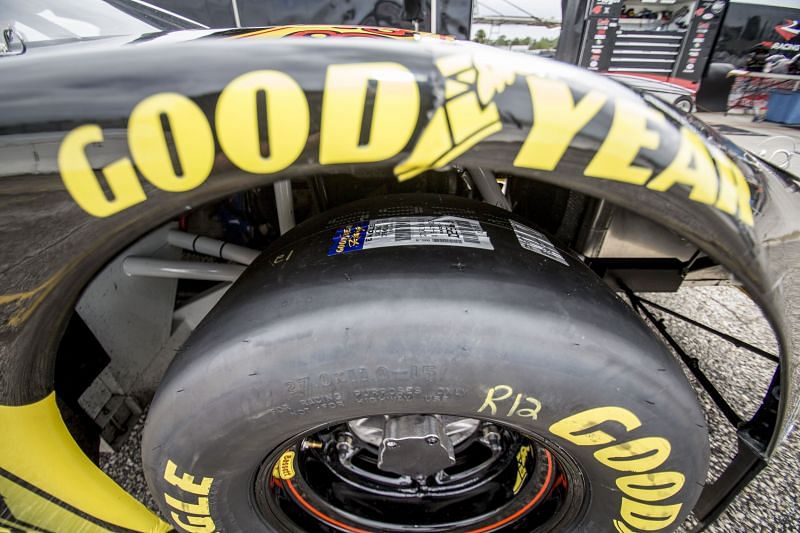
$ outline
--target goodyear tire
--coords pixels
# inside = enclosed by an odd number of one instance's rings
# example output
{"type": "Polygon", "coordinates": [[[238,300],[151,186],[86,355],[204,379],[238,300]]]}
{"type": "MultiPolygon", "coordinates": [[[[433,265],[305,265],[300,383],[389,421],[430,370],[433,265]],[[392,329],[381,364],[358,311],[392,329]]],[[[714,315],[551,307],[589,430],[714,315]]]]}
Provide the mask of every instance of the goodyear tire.
{"type": "MultiPolygon", "coordinates": [[[[559,462],[561,476],[525,481],[530,484],[562,484],[560,510],[540,527],[586,531],[669,531],[677,527],[693,507],[704,482],[708,463],[707,429],[697,401],[678,364],[631,310],[579,261],[566,252],[548,248],[548,243],[506,212],[476,202],[430,195],[413,195],[358,202],[304,223],[282,238],[239,279],[201,325],[171,367],[152,404],[145,429],[143,453],[147,481],[165,516],[182,531],[343,531],[414,530],[529,531],[537,528],[523,504],[512,499],[492,515],[468,521],[469,509],[462,505],[458,520],[444,513],[394,517],[403,527],[364,521],[330,506],[321,513],[315,507],[299,519],[280,506],[290,498],[287,486],[301,496],[314,478],[302,485],[300,458],[311,434],[322,435],[335,424],[378,415],[431,414],[477,420],[508,435],[523,435],[540,453],[532,460],[559,462]],[[464,241],[458,246],[438,242],[410,245],[404,234],[387,247],[365,245],[366,221],[394,217],[455,217],[477,222],[478,228],[445,237],[464,241]],[[287,490],[264,504],[264,494],[282,487],[287,490]]],[[[515,454],[522,477],[536,465],[524,461],[518,444],[515,454]]],[[[346,488],[358,502],[353,488],[342,484],[328,495],[332,498],[346,488]]]]}
{"type": "Polygon", "coordinates": [[[690,98],[686,96],[682,96],[673,101],[673,106],[682,111],[686,113],[690,113],[694,111],[694,101],[690,98]]]}

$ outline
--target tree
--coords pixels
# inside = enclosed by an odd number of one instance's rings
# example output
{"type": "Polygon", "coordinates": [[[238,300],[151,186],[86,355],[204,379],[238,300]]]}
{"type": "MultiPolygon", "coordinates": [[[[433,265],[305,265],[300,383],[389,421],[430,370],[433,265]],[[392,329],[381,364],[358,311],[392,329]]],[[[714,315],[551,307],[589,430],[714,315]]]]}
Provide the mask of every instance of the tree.
{"type": "Polygon", "coordinates": [[[557,37],[555,38],[542,38],[534,41],[529,45],[529,49],[533,50],[536,49],[553,49],[557,47],[558,39],[557,37]]]}
{"type": "Polygon", "coordinates": [[[496,46],[501,47],[505,47],[509,46],[509,42],[506,37],[505,35],[501,35],[494,41],[493,45],[496,46]]]}
{"type": "Polygon", "coordinates": [[[474,41],[482,44],[486,44],[487,40],[487,36],[484,30],[483,29],[479,29],[476,33],[474,39],[474,41]]]}

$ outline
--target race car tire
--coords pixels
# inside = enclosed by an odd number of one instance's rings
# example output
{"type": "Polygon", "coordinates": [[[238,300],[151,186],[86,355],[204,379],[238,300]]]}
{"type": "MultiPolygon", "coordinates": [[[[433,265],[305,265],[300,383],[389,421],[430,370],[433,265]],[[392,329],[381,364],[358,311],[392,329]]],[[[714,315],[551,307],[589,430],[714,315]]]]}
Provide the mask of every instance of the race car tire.
{"type": "Polygon", "coordinates": [[[689,97],[685,96],[682,96],[673,101],[673,106],[682,111],[686,113],[690,113],[694,111],[695,105],[693,100],[689,97]]]}
{"type": "MultiPolygon", "coordinates": [[[[565,462],[564,482],[582,495],[563,514],[557,529],[595,532],[670,531],[678,527],[693,507],[705,481],[708,464],[707,426],[695,395],[676,360],[624,302],[573,254],[553,247],[527,223],[504,211],[478,202],[438,195],[400,195],[357,202],[310,219],[282,237],[245,272],[207,317],[172,364],[151,405],[144,432],[143,458],[147,483],[163,514],[181,531],[363,531],[372,529],[346,523],[346,518],[321,520],[315,527],[302,526],[258,503],[263,483],[279,486],[297,474],[288,449],[299,450],[304,436],[335,423],[377,415],[435,414],[477,418],[528,435],[565,462]],[[369,246],[357,229],[369,230],[368,222],[395,217],[402,221],[452,217],[474,222],[474,235],[449,236],[450,242],[409,243],[404,237],[385,247],[369,246]]],[[[458,529],[477,531],[531,531],[532,527],[511,520],[458,529]]]]}

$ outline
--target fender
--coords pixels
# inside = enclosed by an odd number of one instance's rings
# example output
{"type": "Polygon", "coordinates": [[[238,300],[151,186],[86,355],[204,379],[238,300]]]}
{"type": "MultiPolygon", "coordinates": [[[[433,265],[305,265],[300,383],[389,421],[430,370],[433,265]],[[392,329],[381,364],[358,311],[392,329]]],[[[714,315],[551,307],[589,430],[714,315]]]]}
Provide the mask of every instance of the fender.
{"type": "MultiPolygon", "coordinates": [[[[373,39],[264,38],[297,35],[304,29],[187,33],[182,43],[136,42],[115,48],[88,46],[2,59],[0,66],[4,88],[0,104],[0,423],[13,437],[0,446],[0,493],[17,522],[24,524],[34,505],[53,505],[93,527],[156,531],[166,526],[106,478],[75,450],[52,399],[56,347],[80,291],[107,261],[141,235],[184,210],[242,190],[298,175],[392,175],[401,181],[451,164],[485,167],[570,188],[639,212],[691,241],[731,271],[768,316],[780,343],[780,367],[754,425],[764,435],[758,460],[764,462],[789,431],[798,410],[800,318],[786,303],[800,301],[800,197],[796,181],[715,137],[702,125],[605,79],[565,64],[399,30],[402,35],[338,28],[329,31],[373,39]],[[70,467],[48,473],[58,442],[69,448],[70,467]],[[267,149],[258,132],[258,98],[266,102],[267,149]],[[87,498],[76,498],[65,479],[79,475],[87,498]],[[103,506],[92,503],[91,494],[113,495],[113,502],[103,506]],[[42,422],[34,428],[23,420],[34,412],[42,422]]],[[[746,475],[738,476],[727,491],[737,491],[746,475]]]]}

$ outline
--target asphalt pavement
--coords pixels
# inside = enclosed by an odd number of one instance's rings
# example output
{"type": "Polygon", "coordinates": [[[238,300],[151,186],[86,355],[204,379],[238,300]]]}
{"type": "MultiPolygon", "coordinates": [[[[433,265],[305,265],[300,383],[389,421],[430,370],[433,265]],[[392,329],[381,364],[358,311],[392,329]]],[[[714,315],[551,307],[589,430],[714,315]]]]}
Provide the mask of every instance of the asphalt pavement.
{"type": "MultiPolygon", "coordinates": [[[[769,465],[736,499],[721,518],[706,530],[715,533],[800,532],[800,439],[795,432],[779,450],[769,465]]],[[[676,319],[663,316],[670,332],[690,354],[698,358],[704,371],[742,417],[751,416],[757,408],[772,375],[774,363],[736,348],[727,342],[676,319]]],[[[776,346],[772,332],[756,306],[739,289],[731,287],[683,288],[676,294],[647,294],[647,298],[775,354],[776,346]]],[[[113,479],[154,511],[157,507],[147,490],[142,473],[139,447],[142,423],[141,420],[125,445],[118,453],[102,455],[101,466],[113,479]]],[[[711,461],[708,483],[717,478],[722,468],[735,454],[735,436],[732,428],[710,399],[689,376],[697,391],[710,426],[711,461]]],[[[692,519],[679,530],[689,531],[692,519]]]]}

